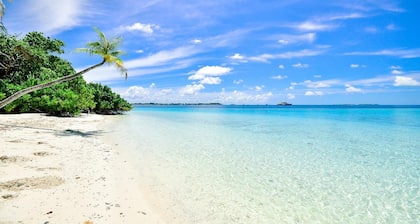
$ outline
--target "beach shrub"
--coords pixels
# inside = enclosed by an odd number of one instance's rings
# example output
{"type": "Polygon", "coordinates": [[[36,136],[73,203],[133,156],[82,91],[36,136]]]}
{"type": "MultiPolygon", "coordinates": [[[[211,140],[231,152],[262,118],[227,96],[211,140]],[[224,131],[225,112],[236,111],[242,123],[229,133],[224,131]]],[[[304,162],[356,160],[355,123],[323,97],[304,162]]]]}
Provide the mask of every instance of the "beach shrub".
{"type": "Polygon", "coordinates": [[[90,88],[93,90],[94,100],[96,104],[95,108],[92,110],[96,113],[103,114],[119,114],[125,111],[128,111],[132,109],[132,105],[129,103],[119,95],[113,92],[112,91],[110,87],[102,85],[98,83],[89,83],[90,88]]]}
{"type": "MultiPolygon", "coordinates": [[[[75,71],[69,62],[59,57],[63,52],[64,42],[46,37],[42,33],[36,32],[30,32],[23,38],[19,40],[16,36],[0,35],[0,99],[3,99],[22,89],[32,86],[50,81],[70,74],[74,74],[75,71]]],[[[18,99],[0,110],[0,111],[13,113],[30,112],[45,112],[53,115],[64,116],[71,116],[76,115],[83,111],[94,111],[97,107],[100,112],[115,111],[125,111],[131,109],[131,105],[117,95],[113,93],[110,88],[106,89],[108,95],[113,97],[95,97],[94,92],[98,95],[98,91],[86,82],[81,76],[76,79],[58,84],[54,86],[33,92],[18,99]],[[101,99],[100,103],[95,101],[95,99],[101,99]],[[108,104],[111,106],[101,106],[108,104]],[[107,98],[111,101],[106,102],[107,98]]]]}

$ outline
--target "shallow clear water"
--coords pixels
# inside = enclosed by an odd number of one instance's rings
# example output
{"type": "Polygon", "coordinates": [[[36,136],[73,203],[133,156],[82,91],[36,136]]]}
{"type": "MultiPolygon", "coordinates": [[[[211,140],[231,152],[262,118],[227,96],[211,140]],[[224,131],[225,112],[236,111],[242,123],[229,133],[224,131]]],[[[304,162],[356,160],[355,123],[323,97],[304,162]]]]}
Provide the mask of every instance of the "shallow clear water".
{"type": "Polygon", "coordinates": [[[131,151],[143,182],[149,190],[151,200],[160,202],[160,207],[169,213],[171,222],[186,223],[417,223],[420,217],[420,107],[407,107],[297,106],[288,107],[258,106],[139,106],[126,116],[121,117],[113,127],[115,140],[131,151]]]}

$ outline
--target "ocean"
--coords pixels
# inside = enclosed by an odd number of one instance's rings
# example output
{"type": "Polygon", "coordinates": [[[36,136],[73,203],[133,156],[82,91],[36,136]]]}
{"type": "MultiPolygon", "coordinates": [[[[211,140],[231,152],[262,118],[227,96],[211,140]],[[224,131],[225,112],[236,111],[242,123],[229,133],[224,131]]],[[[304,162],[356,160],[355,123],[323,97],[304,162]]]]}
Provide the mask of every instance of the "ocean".
{"type": "Polygon", "coordinates": [[[311,106],[236,106],[203,105],[145,106],[137,106],[126,115],[118,117],[110,128],[113,142],[122,146],[130,154],[148,198],[158,209],[164,212],[169,223],[419,223],[420,216],[420,106],[377,106],[373,105],[311,106]]]}

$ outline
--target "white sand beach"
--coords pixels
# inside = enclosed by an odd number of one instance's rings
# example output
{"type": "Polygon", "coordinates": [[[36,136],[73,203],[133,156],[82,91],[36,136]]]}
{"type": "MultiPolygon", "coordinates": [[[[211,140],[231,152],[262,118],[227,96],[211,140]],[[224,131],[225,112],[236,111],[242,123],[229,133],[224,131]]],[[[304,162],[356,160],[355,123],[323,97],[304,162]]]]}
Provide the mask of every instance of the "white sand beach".
{"type": "Polygon", "coordinates": [[[96,115],[84,115],[74,118],[61,118],[49,116],[42,114],[19,114],[15,115],[0,115],[0,223],[107,223],[164,223],[146,200],[144,195],[139,187],[139,181],[135,172],[121,150],[106,144],[99,139],[107,130],[100,130],[99,126],[111,118],[106,116],[96,115]]]}

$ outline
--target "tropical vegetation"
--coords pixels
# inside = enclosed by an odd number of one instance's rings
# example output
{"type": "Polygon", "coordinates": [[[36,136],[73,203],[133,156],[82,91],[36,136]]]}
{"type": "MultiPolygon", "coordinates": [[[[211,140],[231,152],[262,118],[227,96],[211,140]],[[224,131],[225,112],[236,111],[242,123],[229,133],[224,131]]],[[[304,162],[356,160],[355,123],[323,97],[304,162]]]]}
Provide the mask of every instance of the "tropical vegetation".
{"type": "Polygon", "coordinates": [[[21,38],[1,33],[0,34],[0,111],[17,113],[22,112],[46,112],[54,115],[69,116],[76,115],[84,111],[111,114],[120,113],[131,109],[131,105],[118,95],[112,92],[110,88],[99,84],[87,84],[81,75],[104,64],[115,64],[126,77],[127,73],[119,56],[123,53],[118,48],[121,38],[108,40],[100,30],[96,29],[99,37],[98,41],[87,44],[86,48],[77,49],[78,51],[100,56],[102,61],[79,72],[75,71],[69,62],[59,57],[63,52],[64,42],[46,37],[42,33],[32,32],[21,38]]]}

